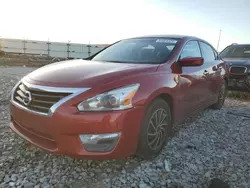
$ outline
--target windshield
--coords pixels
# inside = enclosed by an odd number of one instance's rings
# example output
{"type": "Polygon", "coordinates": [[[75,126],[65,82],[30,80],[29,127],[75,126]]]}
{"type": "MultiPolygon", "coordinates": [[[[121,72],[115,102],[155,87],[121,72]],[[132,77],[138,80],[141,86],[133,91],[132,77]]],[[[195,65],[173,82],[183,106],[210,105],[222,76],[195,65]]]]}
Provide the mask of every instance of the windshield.
{"type": "Polygon", "coordinates": [[[143,38],[139,39],[131,39],[123,40],[109,47],[101,52],[95,56],[92,60],[97,61],[102,61],[122,63],[139,63],[156,64],[161,63],[167,60],[176,45],[178,41],[178,39],[165,38],[143,38]]]}
{"type": "Polygon", "coordinates": [[[245,45],[243,46],[234,46],[226,48],[220,55],[222,58],[250,58],[250,45],[245,45]]]}

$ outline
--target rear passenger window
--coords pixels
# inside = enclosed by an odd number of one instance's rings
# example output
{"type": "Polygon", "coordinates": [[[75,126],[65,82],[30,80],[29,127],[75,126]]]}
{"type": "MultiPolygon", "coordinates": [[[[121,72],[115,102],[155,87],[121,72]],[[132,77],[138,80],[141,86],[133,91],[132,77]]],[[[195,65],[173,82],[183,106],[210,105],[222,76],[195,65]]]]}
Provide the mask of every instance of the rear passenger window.
{"type": "Polygon", "coordinates": [[[201,57],[201,54],[198,42],[196,41],[189,41],[184,47],[181,53],[180,59],[181,57],[181,59],[187,57],[201,57]]]}
{"type": "Polygon", "coordinates": [[[203,59],[204,57],[205,62],[214,61],[216,59],[215,54],[213,48],[209,45],[205,43],[201,42],[200,43],[201,48],[203,59]]]}

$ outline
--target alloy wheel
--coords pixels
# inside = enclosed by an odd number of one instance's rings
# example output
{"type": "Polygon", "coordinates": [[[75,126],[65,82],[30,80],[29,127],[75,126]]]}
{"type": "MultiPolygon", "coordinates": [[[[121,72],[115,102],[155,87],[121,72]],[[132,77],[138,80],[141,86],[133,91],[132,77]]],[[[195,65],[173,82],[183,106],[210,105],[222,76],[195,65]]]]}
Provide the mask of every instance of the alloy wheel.
{"type": "Polygon", "coordinates": [[[147,132],[147,140],[149,148],[153,150],[158,150],[164,143],[166,139],[168,122],[168,115],[165,109],[161,108],[159,109],[157,109],[152,115],[149,121],[149,124],[147,132]]]}

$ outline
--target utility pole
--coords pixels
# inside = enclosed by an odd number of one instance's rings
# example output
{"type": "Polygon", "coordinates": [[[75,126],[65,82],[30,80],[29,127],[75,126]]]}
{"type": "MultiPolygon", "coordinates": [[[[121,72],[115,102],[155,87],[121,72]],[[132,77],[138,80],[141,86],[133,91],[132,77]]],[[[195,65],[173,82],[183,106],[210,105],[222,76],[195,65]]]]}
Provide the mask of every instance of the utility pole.
{"type": "Polygon", "coordinates": [[[217,45],[217,52],[219,48],[219,46],[221,35],[222,30],[220,29],[218,42],[217,45]]]}

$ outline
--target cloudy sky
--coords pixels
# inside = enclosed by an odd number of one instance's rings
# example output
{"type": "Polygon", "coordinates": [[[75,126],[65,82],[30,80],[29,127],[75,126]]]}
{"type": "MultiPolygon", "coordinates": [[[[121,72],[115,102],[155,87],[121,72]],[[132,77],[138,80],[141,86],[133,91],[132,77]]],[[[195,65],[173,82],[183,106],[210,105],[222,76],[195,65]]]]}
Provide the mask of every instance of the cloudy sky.
{"type": "Polygon", "coordinates": [[[29,39],[38,40],[65,41],[88,43],[111,43],[123,38],[134,36],[153,34],[175,34],[192,35],[200,37],[206,40],[216,48],[220,29],[222,30],[220,49],[232,43],[250,43],[250,0],[189,0],[21,0],[1,0],[0,4],[1,8],[0,13],[0,37],[29,39]]]}

